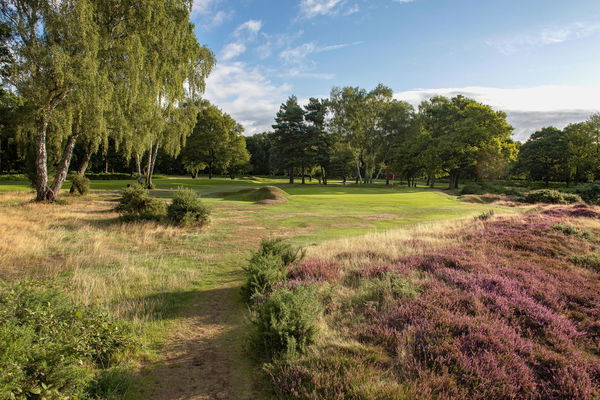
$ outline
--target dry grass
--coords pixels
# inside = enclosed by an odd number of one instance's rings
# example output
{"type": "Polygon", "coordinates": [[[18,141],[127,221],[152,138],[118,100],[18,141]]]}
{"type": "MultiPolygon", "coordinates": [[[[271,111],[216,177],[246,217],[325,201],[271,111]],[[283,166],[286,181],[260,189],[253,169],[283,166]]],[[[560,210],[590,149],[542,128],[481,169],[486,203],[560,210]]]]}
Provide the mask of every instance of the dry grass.
{"type": "Polygon", "coordinates": [[[12,280],[19,279],[50,279],[64,283],[73,298],[85,304],[101,304],[107,306],[117,315],[126,316],[132,320],[152,320],[157,318],[164,294],[184,289],[203,272],[188,260],[181,260],[192,254],[192,249],[177,244],[178,240],[188,235],[187,231],[154,223],[123,224],[118,222],[116,213],[112,211],[114,203],[96,198],[71,200],[69,205],[28,203],[28,194],[7,194],[0,197],[0,235],[3,239],[0,243],[0,278],[12,280]]]}
{"type": "Polygon", "coordinates": [[[346,266],[353,267],[378,262],[392,261],[405,256],[418,255],[423,254],[431,249],[460,243],[460,237],[458,233],[468,229],[476,229],[481,226],[483,222],[470,218],[459,220],[425,223],[400,229],[396,229],[380,232],[376,232],[356,237],[343,238],[329,241],[308,250],[308,257],[315,258],[342,261],[346,266]]]}

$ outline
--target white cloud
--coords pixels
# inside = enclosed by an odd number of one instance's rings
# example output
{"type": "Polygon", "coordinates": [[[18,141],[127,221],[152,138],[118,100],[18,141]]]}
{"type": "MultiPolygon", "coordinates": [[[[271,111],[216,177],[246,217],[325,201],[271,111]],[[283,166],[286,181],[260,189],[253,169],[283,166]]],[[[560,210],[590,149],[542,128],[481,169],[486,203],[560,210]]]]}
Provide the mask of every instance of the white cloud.
{"type": "Polygon", "coordinates": [[[244,53],[246,50],[246,46],[241,43],[230,43],[224,47],[221,51],[219,58],[223,61],[225,61],[233,59],[244,53]]]}
{"type": "Polygon", "coordinates": [[[519,140],[524,140],[532,133],[539,128],[552,125],[561,128],[570,123],[584,120],[589,115],[600,110],[600,88],[572,86],[541,86],[532,88],[506,89],[483,87],[448,88],[432,89],[420,89],[395,93],[395,98],[404,100],[416,106],[422,101],[437,95],[452,97],[460,94],[506,112],[510,123],[515,127],[515,137],[519,140]]]}
{"type": "Polygon", "coordinates": [[[319,46],[314,42],[305,43],[296,47],[285,49],[279,55],[287,64],[301,63],[305,63],[306,58],[312,54],[313,54],[337,50],[361,44],[365,42],[359,41],[360,42],[346,43],[324,46],[319,46]]]}
{"type": "Polygon", "coordinates": [[[347,0],[300,0],[300,8],[301,16],[305,18],[312,18],[318,16],[330,15],[334,15],[338,13],[341,7],[347,0]]]}
{"type": "Polygon", "coordinates": [[[592,36],[600,32],[600,23],[579,22],[568,25],[542,28],[534,32],[520,34],[509,37],[491,40],[487,41],[487,44],[495,48],[502,53],[507,55],[522,51],[545,46],[553,45],[592,36]]]}
{"type": "Polygon", "coordinates": [[[247,38],[248,36],[255,37],[262,28],[262,21],[258,20],[249,20],[244,23],[238,26],[234,32],[235,36],[243,38],[247,38]]]}
{"type": "Polygon", "coordinates": [[[219,26],[229,19],[233,16],[233,11],[218,10],[217,8],[220,4],[222,0],[194,0],[192,8],[191,19],[200,27],[208,30],[219,26]]]}
{"type": "Polygon", "coordinates": [[[260,69],[253,68],[242,62],[219,63],[207,81],[206,98],[223,109],[244,126],[246,130],[245,134],[250,135],[270,129],[280,105],[291,93],[292,87],[287,84],[277,85],[270,81],[260,69]]]}

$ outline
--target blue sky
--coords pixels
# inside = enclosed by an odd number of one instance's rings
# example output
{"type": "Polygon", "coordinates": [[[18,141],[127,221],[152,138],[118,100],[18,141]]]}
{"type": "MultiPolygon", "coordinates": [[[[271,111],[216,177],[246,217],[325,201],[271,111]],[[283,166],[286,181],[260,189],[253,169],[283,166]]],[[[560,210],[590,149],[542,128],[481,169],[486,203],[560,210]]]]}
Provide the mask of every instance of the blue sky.
{"type": "Polygon", "coordinates": [[[454,95],[461,93],[506,111],[519,139],[523,139],[535,129],[550,124],[561,126],[579,120],[600,109],[600,0],[240,0],[195,0],[192,18],[196,25],[198,38],[217,55],[218,64],[208,81],[206,97],[246,126],[246,135],[269,129],[280,103],[293,93],[304,100],[312,96],[325,97],[333,86],[359,86],[369,89],[381,83],[391,87],[397,97],[415,104],[435,94],[454,95]]]}

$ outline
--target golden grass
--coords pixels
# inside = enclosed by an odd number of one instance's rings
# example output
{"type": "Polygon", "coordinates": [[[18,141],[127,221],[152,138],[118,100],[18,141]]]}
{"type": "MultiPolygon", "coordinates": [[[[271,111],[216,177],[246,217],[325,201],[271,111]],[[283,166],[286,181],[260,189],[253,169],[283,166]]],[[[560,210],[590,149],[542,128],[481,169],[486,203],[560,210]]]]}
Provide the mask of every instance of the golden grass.
{"type": "Polygon", "coordinates": [[[118,315],[126,316],[132,320],[151,320],[159,317],[156,312],[166,293],[180,291],[190,286],[192,281],[200,275],[201,269],[190,263],[173,261],[188,254],[193,250],[172,244],[189,233],[184,230],[154,223],[141,223],[123,224],[117,221],[117,214],[113,211],[114,203],[96,198],[84,199],[70,199],[69,205],[31,203],[27,201],[30,195],[22,193],[0,196],[0,261],[0,278],[12,280],[19,279],[60,279],[68,289],[68,295],[85,304],[102,304],[118,315]]]}
{"type": "Polygon", "coordinates": [[[336,259],[341,261],[350,268],[368,264],[376,261],[381,262],[390,261],[406,256],[423,254],[431,249],[461,243],[458,233],[467,229],[476,229],[484,223],[473,218],[466,218],[449,221],[439,221],[420,224],[404,228],[389,230],[381,232],[375,232],[360,236],[337,239],[325,242],[308,250],[308,256],[323,259],[336,259]]]}

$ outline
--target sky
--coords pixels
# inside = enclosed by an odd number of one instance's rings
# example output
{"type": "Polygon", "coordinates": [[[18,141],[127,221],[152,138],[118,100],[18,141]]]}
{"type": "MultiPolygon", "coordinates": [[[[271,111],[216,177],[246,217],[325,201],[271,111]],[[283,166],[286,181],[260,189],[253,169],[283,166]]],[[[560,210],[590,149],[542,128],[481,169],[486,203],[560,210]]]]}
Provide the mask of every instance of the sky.
{"type": "Polygon", "coordinates": [[[303,101],[311,97],[328,97],[333,86],[357,86],[371,90],[380,82],[391,88],[397,98],[417,106],[422,101],[436,95],[452,96],[462,94],[506,112],[517,140],[524,140],[537,129],[551,125],[561,128],[569,123],[581,121],[600,109],[600,0],[207,0],[194,0],[192,16],[199,42],[209,47],[216,55],[217,65],[208,79],[205,97],[243,124],[246,136],[269,130],[279,107],[291,94],[303,101]]]}

